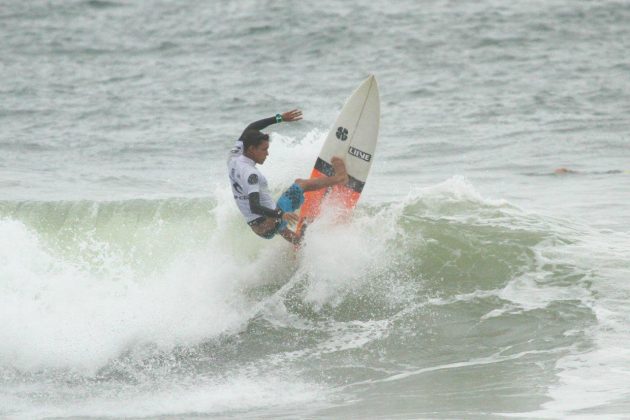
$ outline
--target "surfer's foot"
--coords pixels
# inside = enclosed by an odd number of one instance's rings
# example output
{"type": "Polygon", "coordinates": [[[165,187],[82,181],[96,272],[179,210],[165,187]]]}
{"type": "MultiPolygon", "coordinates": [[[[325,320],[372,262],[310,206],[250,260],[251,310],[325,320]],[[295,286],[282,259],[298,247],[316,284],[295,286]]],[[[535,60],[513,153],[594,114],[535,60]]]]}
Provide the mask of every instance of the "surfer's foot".
{"type": "Polygon", "coordinates": [[[335,174],[334,176],[336,183],[344,184],[348,182],[349,178],[347,172],[344,161],[338,157],[332,157],[331,161],[335,174]]]}

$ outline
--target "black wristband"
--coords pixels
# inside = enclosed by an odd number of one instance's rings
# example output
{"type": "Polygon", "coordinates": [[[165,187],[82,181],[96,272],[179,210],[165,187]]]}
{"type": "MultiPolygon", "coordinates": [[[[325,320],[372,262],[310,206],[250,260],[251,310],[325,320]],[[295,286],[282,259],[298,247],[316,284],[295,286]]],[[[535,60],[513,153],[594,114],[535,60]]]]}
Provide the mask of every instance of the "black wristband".
{"type": "Polygon", "coordinates": [[[284,213],[285,212],[281,209],[279,208],[277,209],[276,210],[276,218],[281,219],[282,219],[282,217],[284,213]]]}

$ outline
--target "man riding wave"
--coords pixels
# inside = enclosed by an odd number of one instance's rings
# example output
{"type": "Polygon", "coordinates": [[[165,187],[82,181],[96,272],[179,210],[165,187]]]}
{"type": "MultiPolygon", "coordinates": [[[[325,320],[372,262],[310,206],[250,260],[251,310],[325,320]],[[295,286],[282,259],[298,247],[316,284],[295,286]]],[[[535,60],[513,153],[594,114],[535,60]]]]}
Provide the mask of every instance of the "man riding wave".
{"type": "Polygon", "coordinates": [[[288,228],[288,224],[297,222],[299,218],[295,211],[299,209],[304,201],[304,192],[326,188],[348,181],[348,175],[343,160],[335,156],[330,160],[334,170],[334,176],[312,179],[295,179],[294,183],[282,194],[278,201],[274,202],[269,192],[268,184],[266,179],[256,166],[263,164],[269,154],[270,139],[268,135],[259,131],[275,123],[297,121],[302,119],[302,114],[300,110],[295,109],[281,114],[251,123],[245,129],[229,154],[227,165],[234,198],[237,205],[249,225],[256,234],[266,239],[270,239],[278,234],[293,244],[298,244],[301,238],[288,228]]]}

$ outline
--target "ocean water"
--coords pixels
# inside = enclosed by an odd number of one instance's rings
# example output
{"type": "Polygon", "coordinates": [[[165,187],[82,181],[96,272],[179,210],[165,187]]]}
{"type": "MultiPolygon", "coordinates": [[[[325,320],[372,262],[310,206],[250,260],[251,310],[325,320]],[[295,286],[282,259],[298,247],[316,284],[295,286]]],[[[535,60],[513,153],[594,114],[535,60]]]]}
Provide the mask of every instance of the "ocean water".
{"type": "Polygon", "coordinates": [[[623,1],[451,1],[339,2],[237,1],[229,2],[157,1],[0,1],[0,418],[51,418],[435,418],[464,419],[513,418],[630,419],[630,25],[630,3],[623,1]],[[307,177],[326,134],[347,96],[370,73],[378,78],[382,103],[381,135],[370,177],[353,217],[340,225],[332,208],[311,226],[299,253],[281,239],[266,241],[252,234],[233,203],[225,170],[225,154],[247,123],[290,109],[303,109],[304,121],[271,126],[271,155],[262,168],[277,195],[297,177],[307,177]],[[560,166],[576,172],[555,174],[560,166]]]}

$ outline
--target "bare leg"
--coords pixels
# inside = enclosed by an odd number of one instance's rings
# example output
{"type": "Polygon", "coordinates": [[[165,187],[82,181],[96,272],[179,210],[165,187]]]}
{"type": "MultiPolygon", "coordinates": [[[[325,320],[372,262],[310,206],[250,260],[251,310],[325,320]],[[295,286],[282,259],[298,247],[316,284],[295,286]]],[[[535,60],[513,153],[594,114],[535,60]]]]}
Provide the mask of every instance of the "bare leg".
{"type": "Polygon", "coordinates": [[[334,169],[335,175],[327,177],[308,179],[307,180],[301,179],[297,179],[295,182],[305,191],[312,191],[332,186],[337,184],[346,183],[348,180],[348,175],[343,160],[337,157],[332,157],[331,162],[334,169]]]}

